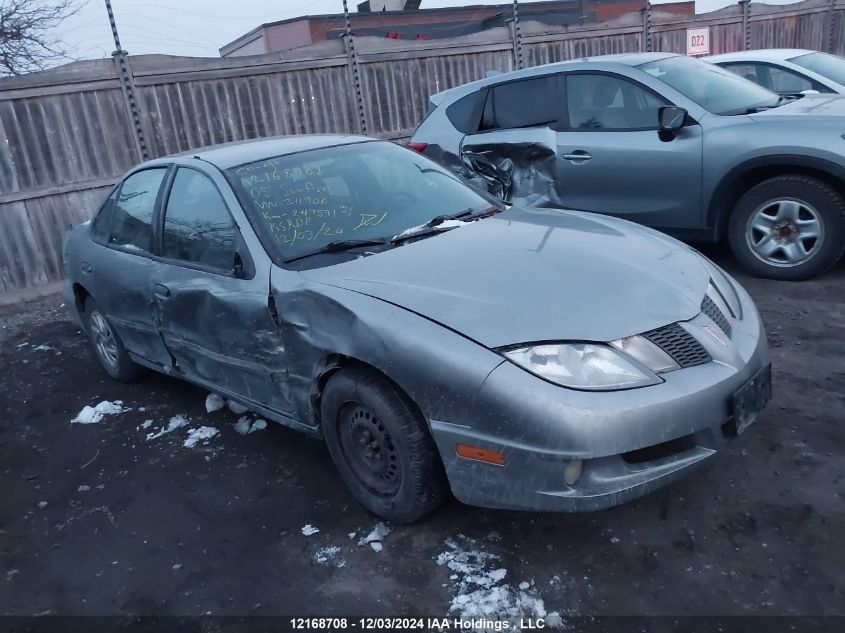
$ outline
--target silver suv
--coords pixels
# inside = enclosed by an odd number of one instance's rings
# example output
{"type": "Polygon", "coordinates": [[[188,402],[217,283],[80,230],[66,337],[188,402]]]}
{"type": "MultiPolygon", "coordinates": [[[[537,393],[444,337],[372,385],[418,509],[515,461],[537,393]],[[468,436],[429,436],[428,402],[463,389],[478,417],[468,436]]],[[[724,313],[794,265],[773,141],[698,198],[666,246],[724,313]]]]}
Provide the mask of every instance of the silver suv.
{"type": "Polygon", "coordinates": [[[430,113],[414,134],[409,146],[458,171],[482,180],[490,189],[512,203],[584,210],[617,216],[651,226],[690,241],[717,241],[727,237],[738,260],[756,276],[799,281],[823,273],[837,262],[845,249],[845,99],[830,95],[780,96],[726,70],[697,59],[666,53],[644,53],[586,58],[497,75],[431,96],[430,113]]]}

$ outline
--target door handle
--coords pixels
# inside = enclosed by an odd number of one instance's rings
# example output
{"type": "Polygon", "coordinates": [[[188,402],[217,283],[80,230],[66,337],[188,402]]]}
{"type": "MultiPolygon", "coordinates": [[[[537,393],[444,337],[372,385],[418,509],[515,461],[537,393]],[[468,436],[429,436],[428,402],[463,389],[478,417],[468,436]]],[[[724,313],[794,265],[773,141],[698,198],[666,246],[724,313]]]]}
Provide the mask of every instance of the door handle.
{"type": "Polygon", "coordinates": [[[160,299],[168,299],[171,295],[170,289],[162,284],[154,284],[153,289],[155,296],[160,299]]]}
{"type": "Polygon", "coordinates": [[[583,150],[575,150],[570,153],[565,153],[560,156],[564,159],[570,161],[574,163],[583,163],[588,161],[592,158],[590,154],[583,150]]]}
{"type": "Polygon", "coordinates": [[[80,266],[81,271],[86,274],[89,274],[94,271],[90,264],[86,263],[88,262],[82,262],[80,266]]]}

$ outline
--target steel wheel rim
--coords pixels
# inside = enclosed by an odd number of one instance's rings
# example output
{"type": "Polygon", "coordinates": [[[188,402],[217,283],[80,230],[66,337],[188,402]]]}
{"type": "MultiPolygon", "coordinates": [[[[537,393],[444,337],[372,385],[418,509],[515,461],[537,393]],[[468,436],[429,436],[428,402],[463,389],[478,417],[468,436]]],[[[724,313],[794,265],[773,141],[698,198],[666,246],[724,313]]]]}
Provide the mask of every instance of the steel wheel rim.
{"type": "Polygon", "coordinates": [[[766,202],[758,207],[751,215],[746,226],[746,242],[752,253],[759,259],[769,265],[781,267],[791,267],[799,265],[814,257],[820,249],[824,239],[824,226],[821,216],[815,208],[805,201],[789,198],[778,198],[766,202]]]}
{"type": "Polygon", "coordinates": [[[91,315],[90,321],[96,350],[101,360],[109,366],[115,368],[118,363],[118,352],[116,340],[113,332],[106,320],[100,313],[95,311],[91,315]]]}
{"type": "Polygon", "coordinates": [[[339,417],[339,440],[346,461],[356,478],[368,489],[379,496],[388,497],[396,493],[400,486],[400,473],[398,455],[395,445],[387,429],[371,408],[356,402],[349,402],[341,409],[339,417]]]}

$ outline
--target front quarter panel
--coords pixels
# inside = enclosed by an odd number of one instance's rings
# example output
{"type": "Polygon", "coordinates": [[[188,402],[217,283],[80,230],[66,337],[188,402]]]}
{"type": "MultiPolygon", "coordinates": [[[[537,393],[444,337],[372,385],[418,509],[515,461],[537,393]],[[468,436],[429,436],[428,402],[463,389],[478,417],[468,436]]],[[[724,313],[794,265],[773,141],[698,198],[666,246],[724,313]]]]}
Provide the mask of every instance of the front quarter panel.
{"type": "Polygon", "coordinates": [[[469,419],[473,418],[476,395],[490,372],[503,362],[502,357],[465,337],[417,314],[384,301],[356,292],[305,280],[298,273],[274,267],[271,285],[277,306],[286,359],[286,380],[294,409],[302,422],[314,426],[319,425],[319,399],[324,377],[339,365],[351,359],[374,367],[398,385],[417,405],[426,419],[469,419]]]}

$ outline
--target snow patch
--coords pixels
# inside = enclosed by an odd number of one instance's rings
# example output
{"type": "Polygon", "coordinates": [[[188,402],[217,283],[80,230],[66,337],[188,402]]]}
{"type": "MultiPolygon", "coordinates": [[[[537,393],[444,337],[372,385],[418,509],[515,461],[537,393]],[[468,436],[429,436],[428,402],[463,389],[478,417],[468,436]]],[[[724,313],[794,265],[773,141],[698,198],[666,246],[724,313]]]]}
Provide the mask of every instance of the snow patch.
{"type": "Polygon", "coordinates": [[[330,565],[339,568],[345,567],[346,561],[341,556],[341,548],[337,546],[330,546],[319,549],[314,555],[313,559],[316,563],[330,565]]]}
{"type": "Polygon", "coordinates": [[[249,411],[248,407],[238,403],[231,400],[227,402],[229,410],[238,415],[243,415],[249,411]]]}
{"type": "Polygon", "coordinates": [[[33,348],[33,351],[50,351],[54,349],[54,348],[48,345],[42,344],[41,344],[36,347],[33,348]]]}
{"type": "Polygon", "coordinates": [[[430,229],[450,229],[468,225],[471,223],[455,219],[448,219],[432,227],[425,224],[420,225],[409,228],[394,236],[392,239],[401,239],[415,234],[424,232],[430,229]]]}
{"type": "Polygon", "coordinates": [[[454,584],[455,592],[447,612],[466,618],[478,618],[507,619],[516,627],[521,617],[545,617],[547,626],[560,626],[561,620],[557,612],[547,613],[543,599],[532,589],[530,583],[522,581],[517,588],[503,582],[508,574],[507,570],[498,566],[499,557],[480,548],[475,540],[464,536],[446,540],[447,549],[434,559],[438,565],[448,567],[453,573],[450,577],[454,584]]]}
{"type": "Polygon", "coordinates": [[[264,419],[259,419],[252,421],[249,416],[243,416],[235,423],[234,427],[235,431],[242,435],[244,435],[258,431],[263,430],[267,428],[267,423],[264,419]]]}
{"type": "Polygon", "coordinates": [[[307,524],[301,528],[301,533],[306,536],[310,536],[315,534],[319,532],[319,528],[316,527],[310,524],[307,524]]]}
{"type": "Polygon", "coordinates": [[[107,401],[103,401],[93,407],[89,406],[84,407],[71,422],[82,424],[93,424],[101,422],[105,415],[112,415],[119,414],[125,411],[122,400],[117,400],[113,402],[107,401]]]}
{"type": "Polygon", "coordinates": [[[222,409],[226,403],[223,397],[218,394],[214,393],[209,393],[206,398],[205,402],[205,406],[207,413],[212,413],[222,409]]]}
{"type": "Polygon", "coordinates": [[[392,529],[388,527],[380,521],[367,536],[363,537],[358,540],[358,545],[361,546],[369,544],[374,551],[379,552],[383,549],[382,541],[391,533],[392,529]]]}
{"type": "Polygon", "coordinates": [[[213,427],[202,426],[196,429],[189,429],[187,438],[182,445],[187,448],[194,448],[198,442],[212,438],[220,432],[217,429],[213,427]]]}
{"type": "Polygon", "coordinates": [[[155,439],[172,432],[179,428],[185,427],[188,423],[187,418],[183,415],[178,415],[171,417],[167,426],[154,433],[149,433],[146,437],[147,441],[155,439]]]}
{"type": "Polygon", "coordinates": [[[146,429],[150,427],[153,423],[153,419],[150,419],[146,420],[141,424],[139,428],[146,429]]]}

